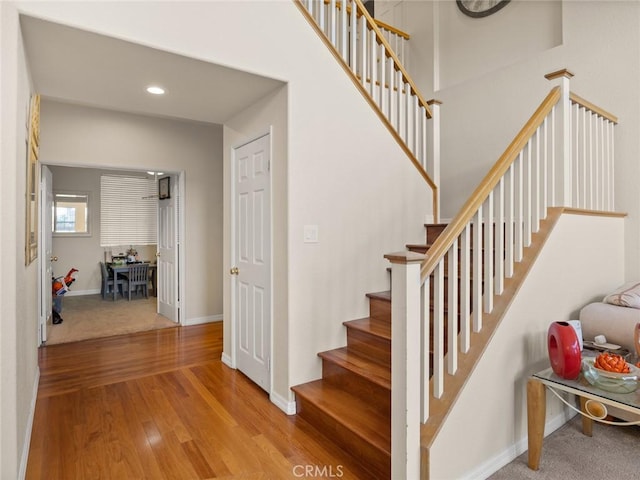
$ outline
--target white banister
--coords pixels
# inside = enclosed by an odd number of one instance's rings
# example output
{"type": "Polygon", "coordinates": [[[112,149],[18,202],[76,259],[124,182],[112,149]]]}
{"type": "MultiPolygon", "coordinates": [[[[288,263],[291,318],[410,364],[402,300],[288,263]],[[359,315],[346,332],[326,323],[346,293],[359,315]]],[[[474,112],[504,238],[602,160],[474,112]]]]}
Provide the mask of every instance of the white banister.
{"type": "MultiPolygon", "coordinates": [[[[570,72],[562,71],[548,75],[548,79],[559,79],[561,86],[553,88],[456,216],[429,249],[422,267],[423,291],[423,320],[421,361],[423,374],[428,370],[430,350],[433,358],[431,380],[423,379],[421,398],[422,409],[421,417],[426,424],[431,417],[428,407],[445,395],[445,385],[460,386],[460,382],[445,382],[446,375],[455,375],[459,365],[465,364],[460,356],[474,348],[472,332],[478,333],[483,330],[483,315],[493,314],[496,303],[494,299],[505,292],[504,280],[513,276],[517,265],[524,257],[524,249],[531,246],[534,234],[538,232],[549,207],[563,206],[611,211],[613,207],[614,135],[615,117],[569,91],[570,72]],[[443,274],[445,262],[448,266],[446,299],[443,274]],[[446,352],[443,343],[445,330],[447,334],[446,352]],[[426,298],[428,289],[432,291],[432,297],[426,298]]],[[[437,407],[441,419],[442,404],[437,407]]],[[[431,110],[437,115],[437,107],[431,110]]]]}

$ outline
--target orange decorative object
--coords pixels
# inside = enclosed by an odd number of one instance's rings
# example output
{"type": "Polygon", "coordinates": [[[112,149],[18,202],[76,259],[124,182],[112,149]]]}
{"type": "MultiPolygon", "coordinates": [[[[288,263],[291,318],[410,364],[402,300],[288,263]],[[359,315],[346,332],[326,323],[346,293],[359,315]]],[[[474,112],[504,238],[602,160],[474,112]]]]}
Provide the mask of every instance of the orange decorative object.
{"type": "Polygon", "coordinates": [[[627,363],[622,356],[606,352],[599,355],[594,362],[594,367],[610,372],[619,373],[630,373],[630,369],[627,363]]]}

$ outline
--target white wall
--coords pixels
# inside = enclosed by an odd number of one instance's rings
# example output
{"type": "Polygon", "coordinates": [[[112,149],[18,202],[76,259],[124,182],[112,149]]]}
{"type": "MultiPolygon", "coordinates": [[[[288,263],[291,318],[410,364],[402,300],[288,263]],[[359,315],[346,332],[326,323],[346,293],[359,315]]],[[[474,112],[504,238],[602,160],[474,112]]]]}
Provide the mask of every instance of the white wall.
{"type": "MultiPolygon", "coordinates": [[[[184,171],[186,180],[185,203],[185,254],[184,317],[187,323],[194,320],[218,317],[222,312],[222,127],[218,125],[163,119],[54,102],[44,102],[41,129],[41,159],[43,163],[66,165],[105,167],[173,172],[184,171]]],[[[103,257],[103,249],[96,247],[94,241],[94,250],[86,253],[85,262],[91,261],[94,268],[78,272],[78,279],[87,276],[94,282],[101,277],[95,267],[103,257]]],[[[92,240],[77,238],[81,244],[92,240]]],[[[61,262],[70,262],[69,258],[61,258],[61,262]]]]}
{"type": "MultiPolygon", "coordinates": [[[[262,75],[288,82],[287,183],[288,305],[289,386],[320,376],[320,362],[315,352],[345,344],[343,321],[367,314],[365,292],[387,289],[388,282],[383,254],[405,248],[404,244],[425,238],[422,226],[425,215],[432,213],[431,194],[410,163],[305,20],[293,2],[285,0],[246,2],[157,2],[151,10],[145,2],[18,2],[14,4],[27,14],[262,75]],[[303,226],[307,224],[319,225],[320,241],[319,245],[305,245],[302,241],[303,226]]],[[[187,189],[202,188],[208,175],[199,175],[187,189]]],[[[205,242],[207,236],[189,232],[196,235],[196,242],[205,242]]],[[[293,399],[289,390],[279,393],[283,398],[293,399]]],[[[205,285],[192,285],[188,288],[205,289],[205,285]]]]}
{"type": "Polygon", "coordinates": [[[18,29],[18,18],[14,9],[0,2],[0,110],[0,208],[2,212],[2,226],[0,230],[0,251],[4,252],[0,257],[0,305],[0,478],[17,478],[25,472],[20,468],[25,466],[37,382],[39,373],[37,361],[37,283],[38,261],[25,267],[25,222],[27,114],[31,89],[31,82],[18,29]]]}
{"type": "MultiPolygon", "coordinates": [[[[577,319],[579,311],[586,304],[602,297],[623,282],[625,265],[623,249],[625,219],[564,214],[559,220],[504,318],[443,426],[430,452],[431,478],[440,479],[484,478],[527,449],[526,384],[530,375],[549,366],[547,347],[547,332],[550,322],[577,319]]],[[[563,411],[561,402],[548,393],[547,398],[547,423],[554,428],[561,426],[568,417],[563,411]]]]}
{"type": "MultiPolygon", "coordinates": [[[[68,296],[100,293],[102,281],[100,268],[97,262],[104,261],[105,248],[100,246],[100,237],[101,233],[100,222],[101,201],[100,178],[102,174],[129,175],[147,177],[146,171],[114,170],[57,166],[49,165],[53,178],[53,192],[78,193],[89,193],[89,235],[69,236],[53,235],[53,255],[59,258],[53,265],[55,276],[65,275],[72,267],[78,270],[75,276],[76,280],[72,285],[68,296]]],[[[156,245],[150,245],[146,246],[134,245],[139,254],[141,260],[155,262],[156,245]]],[[[124,245],[112,248],[114,254],[125,253],[130,245],[124,245]]],[[[47,112],[47,101],[43,112],[47,112]]]]}

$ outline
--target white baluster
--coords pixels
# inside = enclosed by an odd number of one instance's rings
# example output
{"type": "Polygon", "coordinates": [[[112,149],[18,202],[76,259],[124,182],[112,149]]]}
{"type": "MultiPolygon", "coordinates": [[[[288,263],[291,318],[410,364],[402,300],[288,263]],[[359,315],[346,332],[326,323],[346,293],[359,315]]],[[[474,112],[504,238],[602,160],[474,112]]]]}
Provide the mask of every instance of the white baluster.
{"type": "Polygon", "coordinates": [[[379,89],[379,94],[376,101],[379,105],[380,109],[383,113],[386,113],[385,104],[385,96],[384,94],[386,86],[386,80],[385,75],[386,67],[385,69],[386,61],[386,52],[385,48],[383,44],[378,44],[378,63],[376,64],[378,69],[379,89]]]}
{"type": "Polygon", "coordinates": [[[484,313],[491,313],[493,309],[494,286],[493,283],[494,261],[493,263],[494,245],[493,238],[495,225],[493,215],[493,199],[494,193],[492,190],[485,201],[484,210],[484,272],[484,313]]]}
{"type": "Polygon", "coordinates": [[[350,64],[352,72],[357,75],[358,67],[357,57],[359,36],[358,32],[357,11],[356,5],[351,2],[351,7],[349,27],[350,55],[350,64]]]}
{"type": "Polygon", "coordinates": [[[523,188],[524,190],[523,179],[524,161],[523,152],[521,151],[516,161],[515,180],[515,191],[516,195],[515,202],[515,252],[514,258],[515,262],[521,262],[523,257],[524,237],[523,239],[524,227],[523,198],[523,188]]]}
{"type": "Polygon", "coordinates": [[[505,266],[505,234],[504,211],[504,175],[496,187],[495,224],[495,273],[494,277],[495,291],[496,296],[502,294],[504,288],[505,266]]]}
{"type": "Polygon", "coordinates": [[[532,232],[537,233],[539,229],[540,219],[540,195],[541,191],[540,182],[540,143],[539,138],[540,129],[537,129],[534,135],[535,155],[533,155],[532,164],[532,171],[533,175],[532,182],[532,232]]]}
{"type": "Polygon", "coordinates": [[[317,21],[320,28],[326,35],[325,26],[325,11],[324,2],[325,1],[321,0],[317,2],[318,8],[317,17],[317,21]]]}
{"type": "Polygon", "coordinates": [[[514,252],[515,248],[514,231],[514,215],[515,211],[514,198],[514,174],[515,166],[513,163],[509,168],[506,174],[506,183],[507,187],[506,198],[505,243],[506,247],[505,270],[505,274],[507,278],[511,278],[514,273],[514,252]]]}
{"type": "Polygon", "coordinates": [[[546,116],[543,122],[543,144],[542,167],[542,188],[540,217],[544,219],[547,217],[548,199],[548,181],[549,143],[549,131],[548,133],[549,116],[546,116]]]}
{"type": "Polygon", "coordinates": [[[359,30],[360,44],[360,50],[359,57],[361,81],[362,85],[366,88],[367,76],[367,49],[368,33],[368,29],[365,16],[364,15],[360,17],[360,26],[359,30]]]}
{"type": "Polygon", "coordinates": [[[403,113],[402,115],[403,107],[403,90],[404,86],[402,74],[399,70],[395,72],[397,92],[396,97],[396,131],[402,139],[402,125],[403,113]]]}
{"type": "Polygon", "coordinates": [[[470,225],[467,224],[461,234],[460,239],[460,323],[461,351],[466,354],[469,350],[471,333],[470,326],[471,277],[471,273],[470,252],[471,248],[470,225]]]}
{"type": "Polygon", "coordinates": [[[422,306],[421,321],[421,366],[421,401],[422,405],[421,414],[421,422],[425,423],[429,416],[430,391],[429,388],[430,368],[430,312],[430,298],[431,294],[430,289],[430,278],[428,275],[421,289],[422,306]]]}
{"type": "Polygon", "coordinates": [[[532,208],[531,204],[532,200],[532,185],[531,162],[532,164],[531,155],[531,140],[529,140],[525,149],[526,151],[526,161],[524,164],[525,185],[524,204],[524,247],[530,247],[532,236],[532,227],[531,229],[532,216],[531,212],[532,208]]]}
{"type": "Polygon", "coordinates": [[[447,341],[448,345],[447,354],[447,370],[450,375],[454,375],[458,367],[458,347],[457,343],[458,333],[458,239],[455,239],[452,244],[448,252],[448,284],[447,289],[448,299],[447,303],[448,311],[448,324],[447,341]]]}
{"type": "Polygon", "coordinates": [[[433,394],[435,398],[440,398],[444,392],[444,257],[438,264],[434,270],[433,275],[433,340],[433,382],[434,388],[433,394]]]}
{"type": "Polygon", "coordinates": [[[336,0],[329,0],[328,10],[329,8],[328,17],[328,27],[329,33],[328,37],[331,41],[332,45],[337,46],[337,18],[336,0]]]}
{"type": "Polygon", "coordinates": [[[340,10],[340,26],[341,48],[341,55],[344,61],[348,64],[349,44],[348,22],[349,20],[347,9],[347,2],[344,0],[342,2],[342,6],[340,10]]]}
{"type": "Polygon", "coordinates": [[[551,111],[551,143],[549,185],[550,192],[549,205],[553,206],[557,206],[556,199],[556,172],[557,168],[556,161],[556,120],[555,122],[556,114],[556,106],[554,105],[551,111]]]}
{"type": "Polygon", "coordinates": [[[375,31],[371,30],[369,32],[369,65],[370,85],[368,90],[371,97],[375,100],[376,96],[377,68],[377,39],[375,31]]]}
{"type": "Polygon", "coordinates": [[[477,333],[482,329],[482,284],[483,280],[482,263],[482,206],[480,206],[474,217],[473,226],[473,272],[472,291],[473,289],[472,300],[473,326],[473,331],[477,333]]]}

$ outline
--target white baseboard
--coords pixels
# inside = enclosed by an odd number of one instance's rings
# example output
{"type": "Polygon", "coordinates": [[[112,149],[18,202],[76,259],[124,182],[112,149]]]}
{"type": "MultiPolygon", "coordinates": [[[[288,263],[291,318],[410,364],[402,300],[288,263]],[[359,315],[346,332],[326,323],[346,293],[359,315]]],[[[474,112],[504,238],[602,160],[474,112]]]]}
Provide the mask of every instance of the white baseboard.
{"type": "MultiPolygon", "coordinates": [[[[488,460],[467,475],[463,477],[466,480],[479,480],[487,478],[512,461],[520,455],[528,450],[528,441],[527,437],[523,437],[510,447],[494,457],[488,460]]],[[[545,423],[544,436],[546,437],[562,426],[577,414],[575,411],[565,408],[563,413],[557,415],[545,423]]]]}
{"type": "Polygon", "coordinates": [[[218,315],[213,315],[201,317],[186,319],[183,323],[184,326],[189,326],[202,324],[216,322],[223,320],[223,314],[216,314],[218,315]]]}
{"type": "Polygon", "coordinates": [[[270,393],[270,401],[279,408],[287,415],[293,415],[297,413],[296,406],[296,402],[291,400],[291,402],[274,392],[270,393]]]}
{"type": "Polygon", "coordinates": [[[75,296],[92,295],[101,293],[101,289],[92,289],[90,290],[70,290],[63,296],[69,296],[67,297],[75,296]]]}
{"type": "Polygon", "coordinates": [[[26,471],[28,458],[35,411],[40,375],[40,370],[37,366],[35,377],[27,422],[21,458],[19,474],[18,479],[24,480],[26,476],[26,471]]]}
{"type": "Polygon", "coordinates": [[[235,369],[236,367],[233,361],[232,360],[231,356],[223,352],[221,357],[221,361],[230,368],[235,369]]]}

